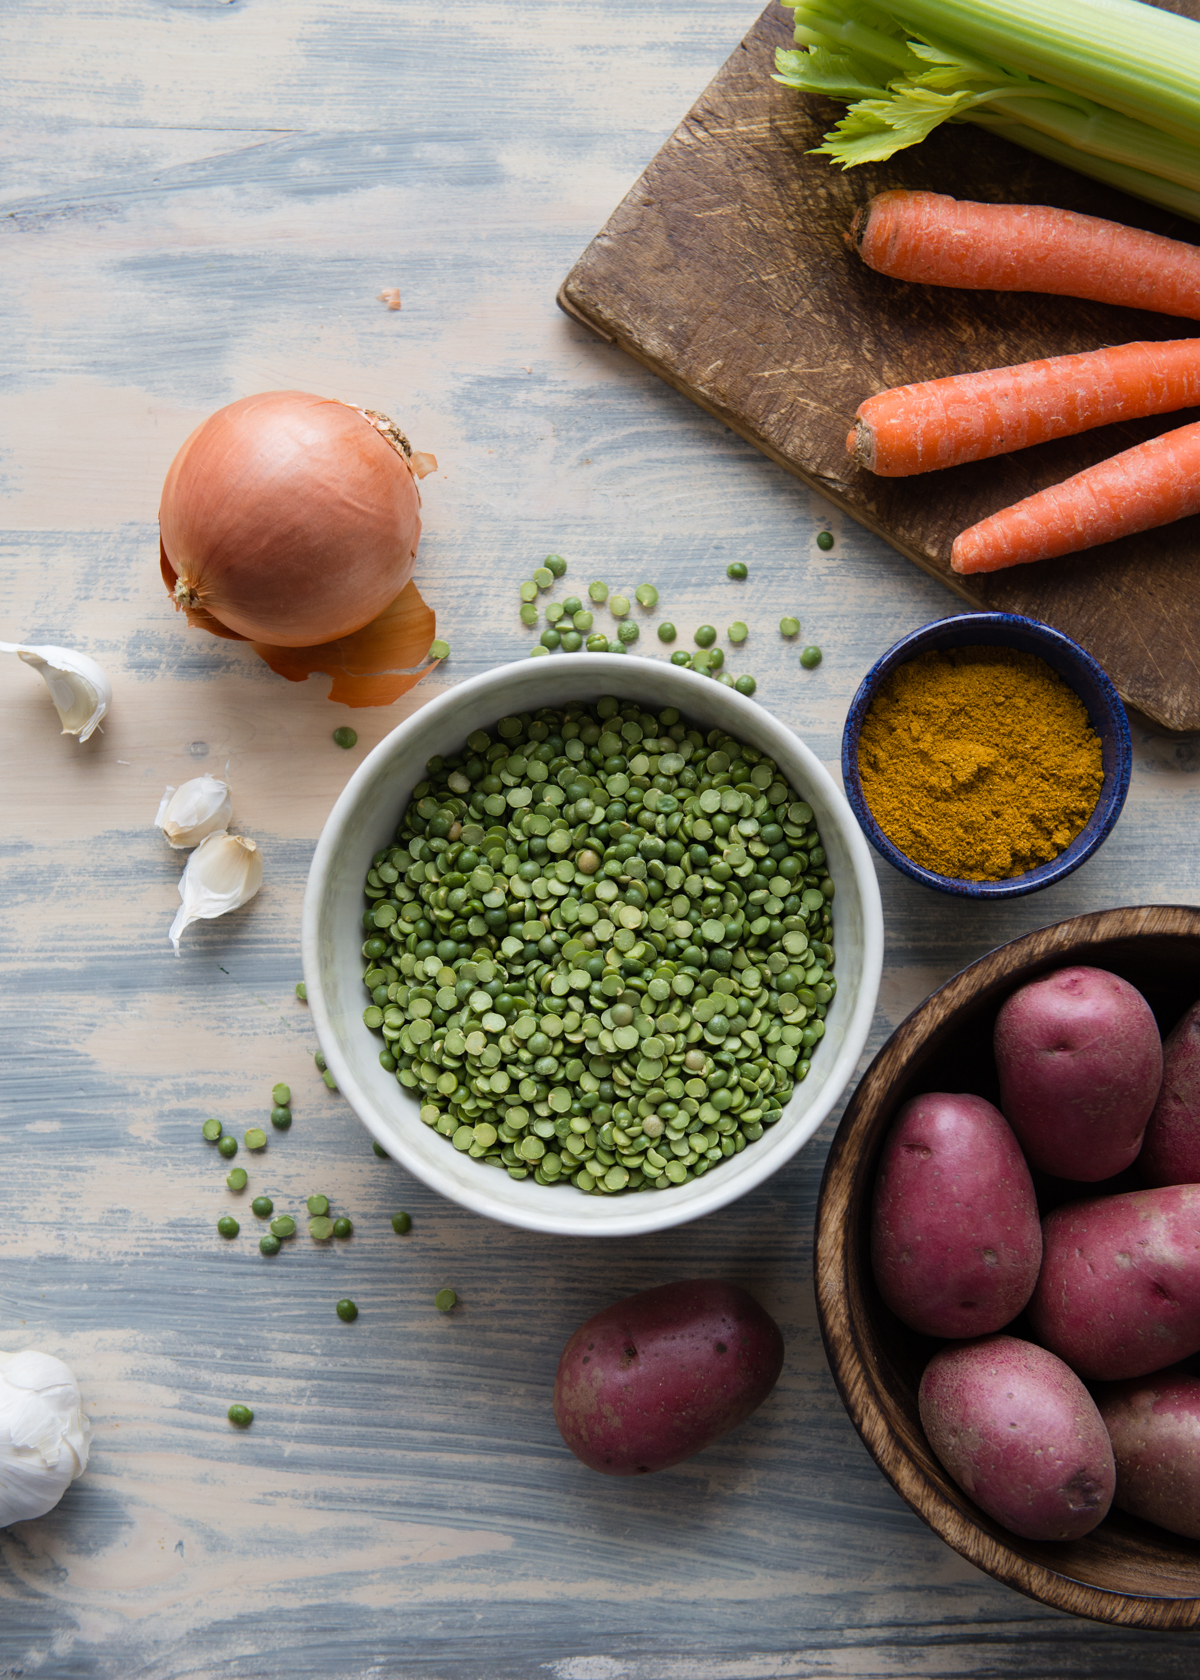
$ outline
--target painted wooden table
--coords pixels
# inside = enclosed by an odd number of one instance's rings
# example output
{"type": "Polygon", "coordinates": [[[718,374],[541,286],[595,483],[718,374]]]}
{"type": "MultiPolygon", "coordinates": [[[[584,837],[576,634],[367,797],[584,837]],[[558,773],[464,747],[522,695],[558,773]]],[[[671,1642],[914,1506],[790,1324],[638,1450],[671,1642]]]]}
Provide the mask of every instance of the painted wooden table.
{"type": "MultiPolygon", "coordinates": [[[[1194,1637],[1127,1635],[1045,1611],[980,1576],[920,1526],[867,1458],[834,1393],[816,1331],[808,1248],[828,1129],[768,1186],[717,1216],[661,1237],[609,1245],[532,1238],[469,1216],[375,1156],[355,1116],[313,1071],[314,1034],[294,993],[304,875],[325,815],[353,766],[395,723],[447,684],[527,652],[516,585],[550,548],[568,556],[573,581],[654,582],[680,628],[745,618],[759,697],[835,765],[845,707],[864,669],[899,633],[956,609],[953,597],[639,367],[556,312],[557,284],[758,12],[757,0],[601,0],[587,8],[516,0],[456,11],[403,0],[8,0],[0,13],[0,343],[0,636],[84,647],[111,672],[116,698],[104,732],[84,747],[60,736],[42,684],[14,658],[1,662],[4,1243],[0,1348],[38,1347],[65,1357],[79,1376],[93,1430],[91,1466],[50,1516],[0,1533],[0,1677],[401,1677],[405,1680],[772,1680],[786,1676],[1181,1676],[1195,1673],[1194,1637]],[[289,686],[243,649],[183,628],[157,579],[155,509],[166,464],[196,421],[237,395],[287,385],[339,395],[391,412],[441,465],[427,480],[419,577],[453,658],[395,708],[350,713],[327,702],[324,678],[289,686]],[[718,1272],[748,1285],[782,1324],[789,1353],[779,1388],[748,1425],[689,1464],[634,1484],[590,1475],[561,1446],[548,1407],[557,1355],[574,1324],[617,1295],[679,1276],[718,1272]],[[252,907],[167,943],[180,864],[151,826],[163,786],[228,765],[239,827],[262,845],[266,884],[252,907]],[[273,1262],[259,1256],[248,1209],[234,1243],[214,1230],[231,1199],[200,1122],[212,1113],[237,1132],[264,1118],[275,1080],[292,1085],[296,1123],[251,1164],[253,1184],[292,1208],[318,1190],[355,1221],[355,1236],[327,1252],[302,1236],[273,1262]],[[773,626],[794,611],[826,658],[807,673],[773,626]],[[256,1410],[248,1433],[224,1421],[234,1399],[256,1410]],[[461,1298],[449,1317],[432,1306],[445,1284],[461,1298]],[[360,736],[347,753],[330,736],[346,721],[360,736]],[[333,1303],[348,1294],[361,1316],[340,1324],[333,1303]],[[746,585],[724,577],[734,556],[751,566],[746,585]]],[[[932,986],[1000,941],[1079,911],[1125,903],[1196,902],[1200,745],[1134,719],[1134,787],[1117,832],[1089,865],[1045,895],[995,907],[943,902],[880,866],[890,944],[871,1050],[932,986]]]]}

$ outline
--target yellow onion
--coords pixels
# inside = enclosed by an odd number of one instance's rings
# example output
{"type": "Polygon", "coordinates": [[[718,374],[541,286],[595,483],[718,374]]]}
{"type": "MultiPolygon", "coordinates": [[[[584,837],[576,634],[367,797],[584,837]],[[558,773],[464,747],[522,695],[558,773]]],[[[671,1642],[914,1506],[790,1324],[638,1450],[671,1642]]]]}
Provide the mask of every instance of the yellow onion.
{"type": "Polygon", "coordinates": [[[223,636],[287,649],[324,644],[363,628],[395,599],[411,576],[421,528],[416,478],[435,464],[431,457],[414,455],[407,439],[386,416],[336,400],[296,391],[275,391],[245,398],[214,413],[183,443],[168,472],[160,506],[161,568],[165,584],[191,623],[223,636]]]}

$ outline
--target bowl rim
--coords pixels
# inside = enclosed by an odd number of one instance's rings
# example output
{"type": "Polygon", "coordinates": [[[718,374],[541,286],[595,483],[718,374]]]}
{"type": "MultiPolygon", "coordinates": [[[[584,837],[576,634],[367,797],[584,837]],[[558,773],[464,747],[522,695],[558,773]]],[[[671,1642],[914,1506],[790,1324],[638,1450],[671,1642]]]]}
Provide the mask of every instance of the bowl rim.
{"type": "Polygon", "coordinates": [[[1099,1587],[1021,1555],[1006,1539],[1006,1532],[949,1483],[938,1485],[910,1453],[889,1420],[878,1375],[861,1348],[855,1322],[870,1314],[859,1283],[856,1207],[861,1208],[869,1167],[858,1144],[866,1110],[906,1064],[914,1050],[933,1039],[939,1023],[966,1002],[1001,996],[1014,975],[1037,964],[1086,959],[1087,950],[1108,941],[1127,941],[1146,935],[1200,937],[1200,907],[1178,905],[1149,905],[1090,912],[1034,931],[993,949],[949,978],[901,1022],[871,1062],[843,1114],[829,1151],[818,1197],[814,1234],[814,1271],[819,1325],[834,1383],[853,1424],[880,1469],[913,1511],[958,1553],[987,1574],[1031,1598],[1068,1613],[1118,1625],[1162,1630],[1200,1626],[1200,1597],[1154,1596],[1099,1587]]]}
{"type": "MultiPolygon", "coordinates": [[[[1000,612],[956,613],[916,628],[894,643],[866,672],[848,707],[842,742],[842,773],[848,802],[873,847],[895,868],[921,884],[951,895],[983,900],[1012,898],[1043,890],[1067,876],[1088,859],[1108,837],[1123,808],[1131,780],[1132,744],[1127,716],[1118,691],[1103,667],[1075,640],[1053,626],[1030,616],[1000,612]],[[910,859],[880,828],[863,794],[858,766],[858,747],[862,725],[879,685],[894,669],[912,659],[943,634],[1015,628],[1062,656],[1067,663],[1083,671],[1094,684],[1105,709],[1099,727],[1112,730],[1115,762],[1105,776],[1093,815],[1066,848],[1054,858],[1019,876],[997,881],[976,881],[939,874],[910,859]]],[[[1064,681],[1078,694],[1077,684],[1064,677],[1064,681]]]]}
{"type": "MultiPolygon", "coordinates": [[[[341,1050],[322,984],[319,928],[321,885],[353,820],[359,797],[384,767],[418,718],[426,725],[452,718],[463,704],[487,693],[501,675],[528,669],[529,661],[518,659],[458,682],[408,715],[377,744],[352,774],[326,820],[312,858],[305,891],[301,933],[302,958],[312,1025],[338,1087],[372,1137],[416,1177],[443,1196],[489,1219],[542,1234],[602,1238],[650,1234],[703,1217],[757,1188],[782,1167],[809,1141],[850,1087],[872,1028],[882,969],[884,938],[882,902],[871,852],[842,791],[815,753],[790,726],[757,702],[721,685],[721,690],[735,717],[743,710],[748,721],[766,718],[769,728],[787,733],[807,787],[818,787],[830,807],[837,811],[861,906],[863,948],[857,990],[833,1064],[838,1076],[829,1078],[799,1126],[735,1176],[710,1175],[702,1181],[707,1194],[678,1202],[668,1195],[614,1198],[612,1218],[592,1226],[579,1224],[551,1194],[533,1212],[494,1201],[482,1173],[478,1189],[463,1184],[423,1158],[376,1121],[374,1103],[341,1050]]],[[[622,690],[606,688],[606,673],[628,685],[634,664],[627,655],[595,654],[571,670],[586,671],[598,695],[622,690]]],[[[712,692],[713,679],[656,661],[657,670],[671,672],[666,682],[681,693],[668,702],[687,712],[689,690],[700,700],[712,692]]]]}

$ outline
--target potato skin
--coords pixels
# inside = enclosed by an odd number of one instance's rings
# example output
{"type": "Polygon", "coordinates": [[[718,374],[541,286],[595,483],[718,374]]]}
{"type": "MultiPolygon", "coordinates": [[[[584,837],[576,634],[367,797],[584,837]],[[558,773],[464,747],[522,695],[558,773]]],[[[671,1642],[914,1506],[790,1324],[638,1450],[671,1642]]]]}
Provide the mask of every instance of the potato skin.
{"type": "Polygon", "coordinates": [[[1022,1310],[1034,1289],[1042,1254],[1042,1235],[1032,1180],[1015,1136],[998,1109],[979,1096],[931,1092],[904,1104],[885,1142],[876,1181],[872,1222],[872,1265],[883,1300],[907,1326],[928,1335],[962,1340],[1000,1330],[1022,1310]]]}
{"type": "Polygon", "coordinates": [[[1117,1478],[1114,1505],[1179,1534],[1200,1540],[1200,1379],[1166,1372],[1099,1390],[1097,1404],[1113,1444],[1117,1478]]]}
{"type": "Polygon", "coordinates": [[[1002,1006],[995,1026],[994,1047],[1001,1088],[1001,1108],[1032,1165],[1054,1175],[1083,1182],[1099,1182],[1127,1168],[1137,1155],[1162,1080],[1162,1045],[1152,1011],[1140,993],[1120,977],[1103,970],[1082,966],[1061,969],[1016,991],[1002,1006]]]}
{"type": "Polygon", "coordinates": [[[1080,1380],[1065,1364],[1043,1349],[1013,1337],[993,1336],[941,1350],[927,1366],[918,1392],[921,1421],[933,1451],[953,1479],[988,1514],[1016,1534],[1035,1540],[1073,1540],[1089,1532],[1108,1514],[1115,1483],[1113,1451],[1097,1408],[1080,1380]]]}
{"type": "Polygon", "coordinates": [[[1137,1165],[1149,1185],[1160,1186],[1200,1182],[1200,1001],[1190,1009],[1164,1042],[1164,1067],[1162,1085],[1146,1131],[1137,1165]]]}
{"type": "Polygon", "coordinates": [[[561,1355],[554,1391],[554,1415],[565,1443],[584,1464],[604,1475],[630,1476],[663,1469],[682,1462],[743,1421],[770,1393],[783,1366],[783,1340],[777,1324],[745,1290],[716,1278],[676,1282],[645,1291],[609,1306],[574,1332],[561,1355]]]}
{"type": "Polygon", "coordinates": [[[1095,1198],[1056,1209],[1043,1220],[1043,1265],[1027,1312],[1036,1338],[1086,1379],[1112,1381],[1147,1375],[1200,1350],[1200,1183],[1095,1198]]]}

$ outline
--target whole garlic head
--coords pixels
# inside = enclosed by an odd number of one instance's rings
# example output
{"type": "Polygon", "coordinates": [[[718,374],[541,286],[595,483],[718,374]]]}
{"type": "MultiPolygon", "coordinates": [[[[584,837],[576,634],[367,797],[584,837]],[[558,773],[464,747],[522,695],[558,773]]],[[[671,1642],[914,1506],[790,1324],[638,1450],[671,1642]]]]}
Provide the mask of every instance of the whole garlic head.
{"type": "Polygon", "coordinates": [[[209,835],[225,829],[232,817],[232,801],[231,788],[227,782],[206,773],[175,788],[168,786],[159,806],[155,822],[173,849],[193,848],[209,835]]]}
{"type": "Polygon", "coordinates": [[[42,1516],[56,1505],[70,1483],[84,1471],[88,1460],[90,1425],[83,1413],[79,1388],[70,1370],[61,1360],[32,1349],[0,1356],[0,1527],[42,1516]]]}
{"type": "Polygon", "coordinates": [[[108,711],[112,701],[112,687],[103,669],[87,655],[57,646],[31,646],[0,641],[0,652],[16,653],[23,661],[39,671],[46,683],[63,726],[62,733],[77,736],[81,743],[89,739],[108,711]]]}

